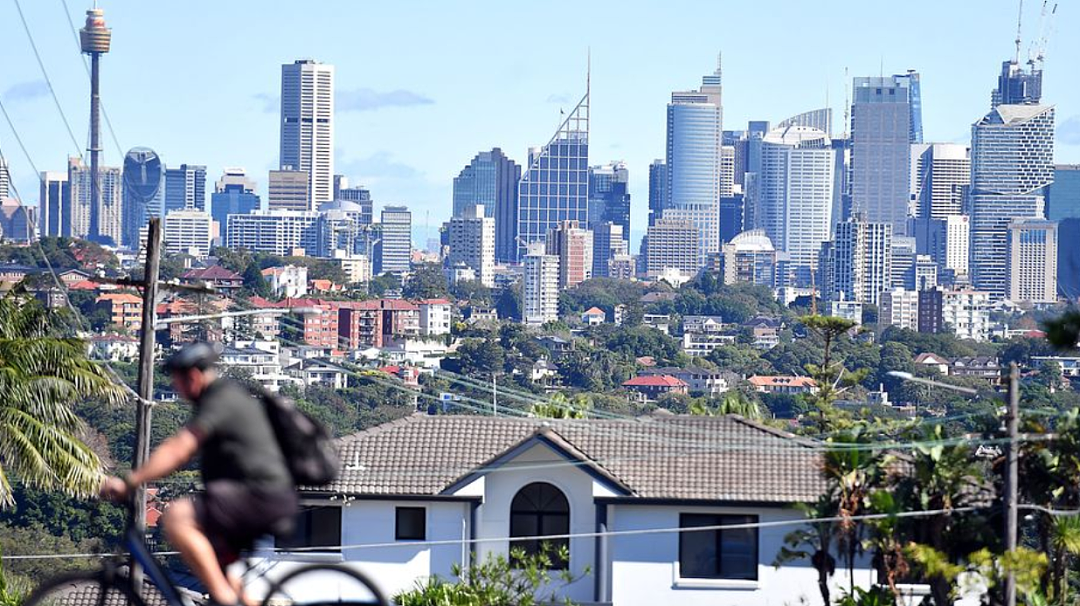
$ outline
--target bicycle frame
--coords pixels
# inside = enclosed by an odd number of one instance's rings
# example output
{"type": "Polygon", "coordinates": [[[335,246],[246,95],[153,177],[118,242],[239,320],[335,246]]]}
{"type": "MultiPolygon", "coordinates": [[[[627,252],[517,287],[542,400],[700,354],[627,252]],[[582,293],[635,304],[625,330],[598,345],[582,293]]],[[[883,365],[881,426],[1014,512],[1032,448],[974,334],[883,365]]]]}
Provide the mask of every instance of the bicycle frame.
{"type": "Polygon", "coordinates": [[[127,551],[131,555],[132,563],[140,566],[145,574],[163,596],[168,604],[172,606],[183,606],[185,602],[173,584],[152,554],[147,546],[142,532],[133,524],[134,516],[130,516],[125,533],[123,544],[127,551]]]}

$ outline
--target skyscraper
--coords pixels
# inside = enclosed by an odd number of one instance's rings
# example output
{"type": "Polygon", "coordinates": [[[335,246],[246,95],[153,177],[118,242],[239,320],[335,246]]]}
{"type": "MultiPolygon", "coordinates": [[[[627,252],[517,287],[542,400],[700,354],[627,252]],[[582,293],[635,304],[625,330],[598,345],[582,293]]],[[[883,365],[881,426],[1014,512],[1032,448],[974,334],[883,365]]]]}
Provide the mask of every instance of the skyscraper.
{"type": "Polygon", "coordinates": [[[668,175],[667,166],[664,160],[658,159],[652,162],[649,167],[649,197],[648,199],[649,221],[650,226],[655,220],[660,218],[664,209],[667,205],[668,181],[668,175]]]}
{"type": "Polygon", "coordinates": [[[403,274],[409,272],[411,265],[411,213],[406,206],[385,206],[381,212],[381,236],[377,247],[375,272],[379,274],[390,273],[403,274]]]}
{"type": "Polygon", "coordinates": [[[523,293],[522,300],[524,324],[538,326],[558,320],[559,276],[559,257],[546,253],[544,243],[537,242],[529,245],[527,252],[523,257],[523,293]]]}
{"type": "Polygon", "coordinates": [[[1054,171],[1054,182],[1046,189],[1046,215],[1049,220],[1059,221],[1069,218],[1080,218],[1080,164],[1069,164],[1067,165],[1056,165],[1054,171]]]}
{"type": "Polygon", "coordinates": [[[559,290],[571,288],[592,277],[593,233],[579,225],[578,221],[564,221],[548,232],[546,239],[546,254],[558,256],[559,260],[559,290]]]}
{"type": "Polygon", "coordinates": [[[44,171],[40,175],[41,184],[39,206],[39,236],[44,237],[67,237],[71,235],[72,221],[70,189],[67,172],[44,171]]]}
{"type": "Polygon", "coordinates": [[[621,226],[621,235],[628,243],[630,224],[630,213],[629,172],[624,162],[620,161],[598,166],[589,167],[589,205],[588,224],[591,230],[597,224],[608,222],[621,226]]]}
{"type": "Polygon", "coordinates": [[[129,151],[125,157],[123,168],[123,233],[122,244],[137,251],[140,246],[140,231],[147,223],[149,217],[161,217],[164,198],[164,167],[158,155],[152,150],[142,147],[137,147],[129,151]]]}
{"type": "Polygon", "coordinates": [[[212,232],[216,240],[222,240],[226,234],[229,215],[238,214],[248,214],[261,209],[261,199],[255,192],[255,182],[248,178],[245,170],[241,168],[226,168],[222,176],[215,184],[215,190],[211,197],[211,214],[213,222],[212,232]]]}
{"type": "Polygon", "coordinates": [[[11,184],[11,180],[9,168],[5,158],[0,158],[0,198],[6,198],[10,196],[11,184]]]}
{"type": "Polygon", "coordinates": [[[965,193],[970,183],[971,161],[967,145],[947,143],[935,143],[918,147],[923,150],[913,160],[914,187],[912,193],[916,201],[917,217],[925,218],[941,219],[949,215],[957,215],[962,213],[965,193]]]}
{"type": "Polygon", "coordinates": [[[693,207],[695,211],[691,219],[700,233],[699,268],[705,266],[709,254],[720,253],[719,202],[721,197],[722,133],[722,93],[720,60],[714,73],[703,78],[701,87],[697,90],[673,92],[667,108],[667,163],[668,178],[665,208],[682,209],[693,207]]]}
{"type": "Polygon", "coordinates": [[[170,211],[164,218],[163,227],[163,234],[164,248],[167,254],[179,254],[190,255],[198,259],[203,259],[208,256],[210,252],[212,223],[210,214],[204,211],[195,209],[182,209],[170,211]]]}
{"type": "Polygon", "coordinates": [[[311,60],[298,60],[291,64],[282,65],[280,166],[308,172],[310,182],[309,188],[311,200],[309,210],[333,199],[334,151],[334,67],[311,60]]]}
{"type": "Polygon", "coordinates": [[[1020,219],[1010,223],[1008,227],[1008,270],[1009,274],[1008,299],[1014,302],[1057,303],[1058,226],[1057,222],[1038,219],[1020,219]]]}
{"type": "Polygon", "coordinates": [[[360,209],[359,223],[362,225],[371,225],[373,222],[373,199],[370,190],[363,185],[349,186],[346,178],[340,175],[335,177],[335,200],[342,201],[352,202],[358,205],[360,209]]]}
{"type": "Polygon", "coordinates": [[[171,211],[188,209],[205,210],[206,200],[206,166],[183,164],[176,168],[165,168],[165,192],[164,213],[166,214],[171,211]]]}
{"type": "Polygon", "coordinates": [[[307,171],[293,169],[286,167],[280,170],[269,170],[268,189],[268,209],[275,210],[309,211],[314,209],[311,202],[310,177],[307,171]]]}
{"type": "Polygon", "coordinates": [[[588,90],[566,117],[552,138],[543,148],[530,150],[528,168],[523,171],[518,190],[517,249],[519,255],[523,255],[531,243],[545,241],[548,231],[563,221],[573,220],[585,225],[588,220],[588,150],[590,110],[588,90]]]}
{"type": "Polygon", "coordinates": [[[829,240],[832,222],[835,153],[826,132],[807,126],[790,126],[772,130],[763,140],[758,199],[758,223],[775,246],[788,253],[799,284],[809,286],[813,266],[822,243],[829,240]]]}
{"type": "Polygon", "coordinates": [[[830,248],[829,261],[831,267],[823,268],[823,273],[831,275],[831,283],[826,286],[825,297],[831,300],[843,300],[878,305],[881,292],[890,288],[892,279],[892,226],[888,223],[870,223],[857,217],[836,225],[834,240],[830,248]]]}
{"type": "Polygon", "coordinates": [[[998,105],[972,127],[972,173],[970,197],[971,215],[971,272],[973,284],[978,290],[989,292],[994,301],[1006,298],[1008,289],[1007,244],[1009,225],[1014,219],[1041,218],[1044,213],[1042,191],[1053,180],[1054,107],[1040,105],[998,105]]]}
{"type": "Polygon", "coordinates": [[[447,259],[448,266],[453,267],[459,263],[475,271],[478,280],[485,286],[494,288],[495,242],[495,219],[485,215],[486,209],[482,204],[469,205],[461,216],[452,217],[449,224],[449,253],[447,259]]]}
{"type": "Polygon", "coordinates": [[[307,254],[318,249],[319,232],[318,228],[319,216],[318,212],[277,210],[279,211],[257,211],[247,214],[238,214],[228,215],[225,231],[225,242],[228,247],[235,250],[243,249],[252,252],[261,252],[279,256],[290,256],[296,253],[307,254]]]}
{"type": "Polygon", "coordinates": [[[461,216],[470,205],[481,204],[485,206],[485,216],[495,219],[495,257],[497,262],[510,263],[516,258],[518,248],[516,242],[518,223],[518,185],[522,175],[522,167],[506,156],[499,147],[490,151],[480,152],[462,170],[453,182],[453,216],[461,216]]]}
{"type": "Polygon", "coordinates": [[[624,237],[622,226],[609,221],[601,223],[594,223],[591,227],[593,241],[592,266],[592,277],[611,277],[611,264],[616,258],[629,254],[628,243],[624,237]]]}
{"type": "Polygon", "coordinates": [[[919,144],[923,143],[923,130],[921,108],[921,91],[920,74],[914,70],[909,70],[904,74],[894,75],[893,78],[898,82],[906,82],[909,93],[909,142],[913,144],[919,144]]]}
{"type": "Polygon", "coordinates": [[[874,223],[889,223],[897,235],[906,234],[910,185],[911,139],[911,80],[906,77],[859,77],[854,79],[853,88],[854,98],[851,110],[851,135],[852,143],[851,166],[851,188],[853,212],[861,213],[866,221],[874,223]]]}
{"type": "Polygon", "coordinates": [[[779,123],[776,128],[783,129],[794,126],[811,128],[819,130],[826,134],[831,136],[832,130],[832,108],[823,108],[801,113],[787,119],[779,123]]]}
{"type": "Polygon", "coordinates": [[[68,172],[71,206],[71,237],[88,239],[103,244],[117,246],[122,240],[123,211],[122,196],[122,174],[120,168],[110,167],[99,167],[98,177],[100,188],[94,187],[90,171],[79,158],[69,158],[68,172]],[[98,200],[98,206],[94,206],[94,199],[98,200]]]}
{"type": "MultiPolygon", "coordinates": [[[[991,107],[993,108],[999,105],[1020,105],[1039,104],[1041,100],[1042,70],[1040,66],[1037,70],[1033,63],[1030,70],[1024,70],[1017,57],[1002,63],[1002,68],[998,80],[998,87],[991,92],[991,107]]],[[[1018,48],[1019,52],[1019,40],[1017,40],[1018,48]]]]}
{"type": "Polygon", "coordinates": [[[666,212],[664,217],[658,219],[648,227],[645,243],[647,248],[647,263],[646,272],[649,277],[659,277],[669,270],[676,270],[689,279],[698,273],[700,256],[699,251],[700,237],[698,228],[689,220],[672,218],[666,212]]]}

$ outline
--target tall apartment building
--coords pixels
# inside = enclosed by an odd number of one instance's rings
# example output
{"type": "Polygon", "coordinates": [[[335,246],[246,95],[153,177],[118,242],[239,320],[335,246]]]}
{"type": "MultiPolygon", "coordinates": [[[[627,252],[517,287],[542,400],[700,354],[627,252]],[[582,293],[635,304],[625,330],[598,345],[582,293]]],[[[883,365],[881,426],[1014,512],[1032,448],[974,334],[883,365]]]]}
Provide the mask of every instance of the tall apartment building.
{"type": "Polygon", "coordinates": [[[722,274],[724,284],[749,283],[775,287],[778,254],[764,230],[747,230],[737,235],[729,242],[722,245],[722,274]]]}
{"type": "Polygon", "coordinates": [[[609,222],[595,223],[591,226],[593,244],[593,254],[592,277],[614,277],[611,273],[611,264],[615,259],[629,254],[628,243],[621,225],[609,222]]]}
{"type": "Polygon", "coordinates": [[[282,170],[269,170],[268,191],[268,210],[284,210],[304,212],[314,210],[311,199],[309,174],[302,170],[295,170],[290,167],[284,167],[282,170]]]}
{"type": "Polygon", "coordinates": [[[829,240],[834,219],[832,215],[835,157],[829,137],[825,132],[806,126],[788,126],[770,131],[763,139],[761,147],[761,166],[758,180],[757,213],[756,221],[776,247],[788,253],[800,284],[809,286],[812,269],[822,244],[829,240]]]}
{"type": "Polygon", "coordinates": [[[851,109],[851,191],[853,211],[862,214],[870,223],[889,223],[895,235],[906,235],[908,213],[912,133],[911,80],[907,75],[886,77],[856,77],[853,83],[853,103],[851,109]]]}
{"type": "Polygon", "coordinates": [[[0,198],[8,198],[11,194],[11,181],[10,170],[5,158],[0,158],[0,198]]]}
{"type": "MultiPolygon", "coordinates": [[[[351,202],[355,204],[359,207],[360,215],[358,218],[360,225],[371,225],[373,222],[373,200],[370,190],[362,185],[349,187],[347,178],[340,175],[335,175],[335,191],[334,195],[335,201],[340,201],[351,202]]],[[[324,206],[319,206],[320,211],[324,206]]]]}
{"type": "Polygon", "coordinates": [[[163,223],[163,234],[164,246],[166,253],[172,255],[179,254],[190,255],[198,259],[205,259],[210,253],[212,225],[212,219],[210,214],[204,211],[195,209],[180,209],[171,211],[165,215],[163,223]]]}
{"type": "Polygon", "coordinates": [[[914,331],[918,330],[919,310],[919,295],[917,291],[900,288],[893,288],[880,293],[879,324],[883,326],[895,326],[914,331]]]}
{"type": "Polygon", "coordinates": [[[47,236],[54,237],[71,236],[72,214],[70,189],[67,172],[43,171],[40,176],[41,182],[39,204],[39,235],[43,237],[47,236]]]}
{"type": "Polygon", "coordinates": [[[831,267],[822,269],[831,275],[831,281],[825,294],[828,299],[855,301],[865,304],[878,304],[881,292],[891,287],[892,273],[892,225],[888,223],[873,223],[854,218],[836,225],[834,237],[828,258],[822,260],[823,267],[827,262],[831,267]]]}
{"type": "Polygon", "coordinates": [[[499,147],[488,151],[479,152],[453,181],[453,216],[461,216],[469,206],[479,204],[485,206],[485,215],[492,218],[495,224],[496,260],[502,263],[512,262],[517,257],[518,199],[518,184],[522,175],[522,167],[505,155],[499,147]]]}
{"type": "Polygon", "coordinates": [[[923,218],[944,219],[947,215],[962,215],[965,193],[970,184],[971,164],[969,149],[966,145],[947,143],[935,143],[933,144],[913,145],[912,149],[920,152],[912,158],[914,184],[911,192],[915,201],[918,217],[923,218]]]}
{"type": "Polygon", "coordinates": [[[71,229],[69,234],[73,237],[87,239],[100,243],[116,246],[122,242],[123,220],[122,185],[122,170],[117,167],[103,167],[99,169],[100,189],[100,205],[94,209],[92,198],[93,185],[88,167],[84,166],[79,158],[69,158],[68,169],[68,181],[70,190],[71,212],[71,229]]]}
{"type": "Polygon", "coordinates": [[[1008,289],[1008,238],[1009,224],[1016,219],[1043,218],[1044,208],[1042,190],[1052,182],[1054,174],[1053,155],[1054,107],[1040,105],[998,105],[972,127],[972,178],[970,195],[971,221],[970,269],[973,284],[979,290],[988,292],[996,300],[1006,298],[1008,289]]]}
{"type": "Polygon", "coordinates": [[[495,244],[495,218],[486,215],[485,205],[471,205],[459,216],[452,217],[449,223],[449,253],[447,259],[448,266],[453,267],[459,263],[474,270],[478,280],[485,286],[494,288],[495,244]]]}
{"type": "Polygon", "coordinates": [[[1034,219],[1020,219],[1008,224],[1008,299],[1014,302],[1049,303],[1057,303],[1058,257],[1058,222],[1034,219]]]}
{"type": "Polygon", "coordinates": [[[557,256],[559,260],[559,290],[571,288],[592,277],[593,259],[593,232],[580,226],[577,221],[563,221],[548,232],[546,240],[546,254],[557,256]]]}
{"type": "Polygon", "coordinates": [[[377,247],[375,269],[377,274],[392,273],[402,274],[408,273],[411,267],[411,232],[412,228],[411,213],[406,206],[385,206],[381,212],[381,235],[377,247]]]}
{"type": "Polygon", "coordinates": [[[319,213],[313,212],[277,210],[273,211],[257,211],[247,214],[228,215],[225,240],[229,248],[236,250],[244,249],[253,252],[261,252],[279,256],[290,256],[298,252],[305,254],[309,251],[315,251],[318,246],[318,233],[319,213]]]}
{"type": "Polygon", "coordinates": [[[648,227],[646,239],[647,247],[647,276],[652,277],[659,277],[671,268],[677,270],[685,276],[692,277],[698,273],[700,256],[699,250],[700,238],[699,228],[690,220],[669,218],[666,211],[664,216],[648,227]]]}
{"type": "Polygon", "coordinates": [[[720,252],[719,202],[721,197],[722,151],[722,91],[721,68],[719,62],[713,74],[703,77],[701,87],[696,90],[673,92],[667,108],[667,192],[665,198],[665,212],[669,209],[692,209],[691,213],[679,218],[691,221],[699,232],[699,257],[696,268],[705,267],[709,255],[720,252]]]}
{"type": "Polygon", "coordinates": [[[280,163],[282,168],[291,167],[295,170],[304,171],[308,174],[311,203],[310,207],[294,210],[312,210],[320,204],[333,201],[334,149],[334,67],[309,60],[298,60],[291,64],[282,65],[281,82],[281,118],[280,163]]]}
{"type": "Polygon", "coordinates": [[[164,197],[163,215],[175,210],[193,209],[198,210],[206,210],[206,166],[197,165],[181,164],[178,168],[165,168],[164,197]]]}
{"type": "Polygon", "coordinates": [[[630,211],[629,172],[624,162],[614,162],[589,168],[589,196],[588,227],[595,230],[597,225],[607,222],[613,223],[621,227],[620,233],[628,245],[630,226],[630,211]]]}
{"type": "Polygon", "coordinates": [[[534,243],[529,247],[528,252],[523,258],[524,283],[523,288],[523,320],[525,324],[538,326],[558,320],[559,272],[559,256],[546,254],[544,243],[534,243]]]}
{"type": "Polygon", "coordinates": [[[588,89],[576,106],[568,113],[556,132],[545,146],[530,150],[528,161],[518,185],[518,204],[516,238],[517,258],[525,254],[530,244],[544,242],[549,231],[563,221],[572,220],[587,226],[588,218],[588,158],[590,106],[588,89]]]}

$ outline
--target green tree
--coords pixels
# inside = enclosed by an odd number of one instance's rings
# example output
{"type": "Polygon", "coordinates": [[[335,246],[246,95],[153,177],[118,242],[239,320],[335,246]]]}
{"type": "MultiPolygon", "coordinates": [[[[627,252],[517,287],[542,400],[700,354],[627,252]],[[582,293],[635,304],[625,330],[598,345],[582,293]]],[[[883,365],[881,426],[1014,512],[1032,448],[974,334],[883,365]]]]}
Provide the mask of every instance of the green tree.
{"type": "Polygon", "coordinates": [[[489,377],[494,373],[503,373],[506,356],[505,351],[498,341],[490,339],[466,339],[462,341],[457,350],[457,356],[460,367],[459,373],[466,375],[473,376],[479,375],[489,377]]]}
{"type": "Polygon", "coordinates": [[[86,397],[100,397],[119,403],[123,394],[104,368],[86,358],[85,346],[82,341],[58,334],[53,315],[33,299],[9,295],[0,299],[0,502],[9,506],[13,503],[11,477],[17,477],[30,488],[60,490],[79,495],[92,495],[100,484],[102,466],[99,457],[76,437],[84,425],[74,411],[74,403],[86,397]]]}
{"type": "Polygon", "coordinates": [[[696,400],[689,407],[690,414],[704,416],[720,416],[730,414],[735,414],[751,420],[762,420],[764,416],[759,405],[740,391],[735,389],[730,389],[719,396],[703,400],[696,400]]]}
{"type": "Polygon", "coordinates": [[[244,288],[254,295],[262,297],[269,297],[271,293],[270,285],[263,275],[259,265],[251,262],[244,270],[242,275],[244,288]]]}
{"type": "Polygon", "coordinates": [[[403,286],[403,297],[410,299],[425,299],[444,298],[449,296],[446,278],[438,264],[427,263],[416,267],[403,286]]]}
{"type": "Polygon", "coordinates": [[[522,292],[522,286],[520,281],[502,289],[497,298],[495,303],[497,315],[500,319],[521,321],[523,319],[522,292]]]}

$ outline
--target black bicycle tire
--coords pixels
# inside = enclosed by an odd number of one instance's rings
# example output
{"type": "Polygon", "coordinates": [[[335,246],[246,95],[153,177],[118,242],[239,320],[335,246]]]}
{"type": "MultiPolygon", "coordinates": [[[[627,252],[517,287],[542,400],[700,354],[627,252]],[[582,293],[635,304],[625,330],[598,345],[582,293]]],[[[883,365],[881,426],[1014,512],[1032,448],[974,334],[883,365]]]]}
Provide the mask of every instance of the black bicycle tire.
{"type": "Polygon", "coordinates": [[[61,574],[50,578],[43,583],[37,586],[23,602],[21,606],[42,606],[38,604],[51,592],[59,589],[63,586],[81,582],[97,583],[100,587],[105,587],[122,593],[129,606],[146,606],[146,602],[136,594],[128,583],[114,571],[101,570],[81,571],[61,574]]]}
{"type": "Polygon", "coordinates": [[[317,563],[304,566],[293,570],[271,583],[267,594],[260,606],[267,606],[272,597],[281,589],[282,585],[302,575],[319,571],[330,571],[350,577],[364,585],[374,595],[377,606],[393,606],[390,602],[369,576],[364,573],[347,566],[336,563],[317,563]]]}

